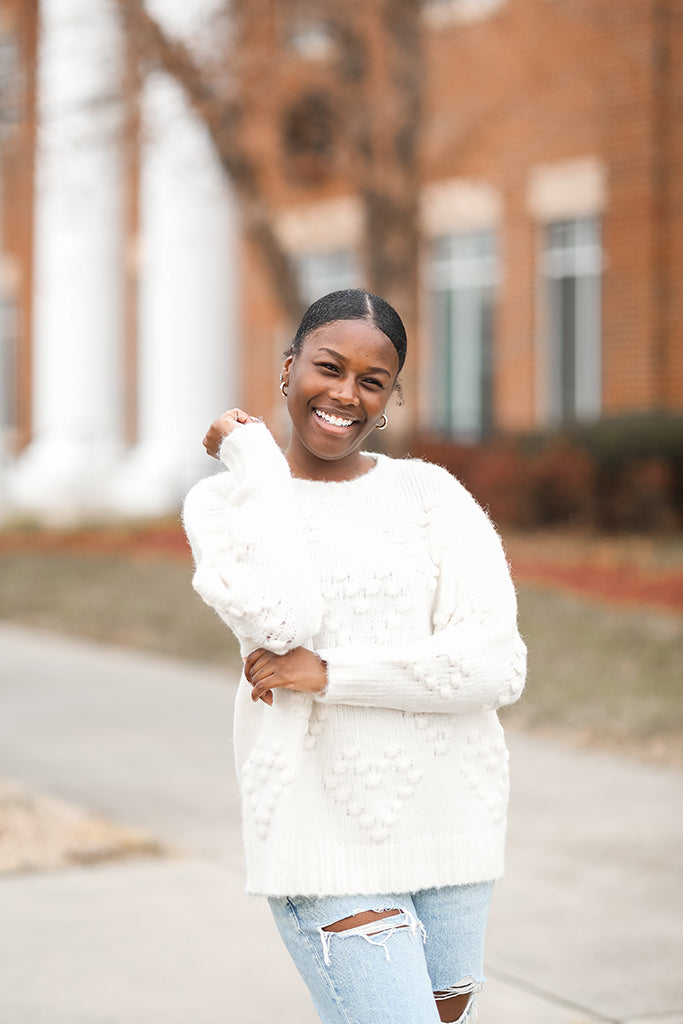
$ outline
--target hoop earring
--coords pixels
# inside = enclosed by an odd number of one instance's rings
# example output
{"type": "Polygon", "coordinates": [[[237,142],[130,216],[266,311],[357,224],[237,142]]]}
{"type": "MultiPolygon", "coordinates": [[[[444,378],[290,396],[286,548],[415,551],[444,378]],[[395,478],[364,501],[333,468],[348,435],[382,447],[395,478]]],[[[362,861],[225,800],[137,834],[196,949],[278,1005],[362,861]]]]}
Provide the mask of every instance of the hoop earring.
{"type": "Polygon", "coordinates": [[[282,395],[285,399],[287,396],[287,383],[281,375],[279,388],[282,395]]]}
{"type": "Polygon", "coordinates": [[[379,421],[374,427],[379,430],[385,430],[388,424],[388,418],[386,413],[382,413],[382,418],[384,422],[380,425],[379,421]]]}

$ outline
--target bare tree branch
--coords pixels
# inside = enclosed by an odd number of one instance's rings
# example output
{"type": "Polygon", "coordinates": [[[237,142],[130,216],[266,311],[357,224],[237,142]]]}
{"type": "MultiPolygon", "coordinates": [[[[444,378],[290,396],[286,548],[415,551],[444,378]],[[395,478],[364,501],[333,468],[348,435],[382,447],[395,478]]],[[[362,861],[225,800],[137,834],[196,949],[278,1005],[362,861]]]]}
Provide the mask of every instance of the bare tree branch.
{"type": "Polygon", "coordinates": [[[275,291],[288,317],[296,324],[304,306],[293,267],[273,228],[274,216],[261,190],[258,170],[241,144],[239,127],[241,118],[239,100],[219,96],[197,65],[189,49],[179,40],[170,38],[155,19],[145,11],[142,0],[116,0],[129,42],[145,70],[162,70],[171,76],[182,89],[189,104],[208,130],[220,161],[231,181],[240,204],[245,230],[263,257],[275,291]]]}

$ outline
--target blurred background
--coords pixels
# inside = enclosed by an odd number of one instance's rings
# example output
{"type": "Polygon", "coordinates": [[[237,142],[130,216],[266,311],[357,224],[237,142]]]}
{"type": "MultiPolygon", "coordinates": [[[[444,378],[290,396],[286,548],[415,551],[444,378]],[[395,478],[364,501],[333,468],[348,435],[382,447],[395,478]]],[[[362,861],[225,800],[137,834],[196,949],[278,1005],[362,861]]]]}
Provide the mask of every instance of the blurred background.
{"type": "Polygon", "coordinates": [[[361,284],[391,300],[406,321],[410,342],[401,401],[392,402],[389,430],[376,437],[393,454],[422,455],[444,464],[465,482],[503,530],[533,648],[531,699],[513,712],[530,722],[570,723],[573,731],[675,758],[683,714],[677,693],[683,576],[683,12],[675,0],[402,0],[335,3],[324,0],[4,0],[0,16],[0,551],[0,612],[5,618],[203,659],[233,658],[232,640],[189,590],[189,554],[177,519],[182,496],[197,478],[215,469],[200,444],[208,422],[234,404],[263,417],[282,442],[287,422],[277,384],[282,357],[305,305],[328,290],[361,284]],[[571,592],[602,603],[555,607],[571,592]],[[578,639],[589,658],[580,669],[569,656],[578,639]],[[666,626],[654,625],[643,612],[674,614],[666,626]]]}
{"type": "Polygon", "coordinates": [[[532,651],[530,695],[511,716],[680,764],[683,712],[680,698],[683,558],[683,13],[677,0],[346,0],[147,0],[3,0],[0,17],[0,615],[11,620],[188,657],[236,664],[232,638],[189,590],[190,559],[177,517],[182,497],[195,480],[216,468],[200,446],[206,425],[235,404],[263,417],[280,441],[286,438],[286,418],[277,383],[282,359],[305,305],[330,289],[361,284],[391,300],[406,321],[410,342],[401,401],[392,401],[389,430],[376,437],[393,454],[422,455],[447,466],[468,485],[504,533],[532,651]]]}
{"type": "Polygon", "coordinates": [[[4,0],[0,17],[0,368],[0,515],[6,523],[25,517],[54,522],[174,513],[188,486],[207,469],[200,440],[213,416],[236,404],[264,417],[278,436],[286,429],[277,387],[280,363],[302,310],[313,298],[338,287],[363,285],[394,302],[409,328],[410,356],[404,375],[405,405],[391,412],[390,450],[432,456],[459,473],[502,524],[536,527],[572,519],[604,530],[680,528],[683,502],[683,117],[683,41],[680,5],[673,0],[394,0],[388,3],[315,0],[148,0],[4,0]]]}
{"type": "Polygon", "coordinates": [[[504,532],[532,648],[532,694],[512,715],[679,763],[683,715],[679,695],[683,552],[683,12],[676,0],[404,0],[334,3],[323,0],[4,0],[0,16],[0,615],[8,619],[199,659],[234,659],[232,640],[189,590],[190,560],[177,517],[182,497],[196,479],[215,469],[200,445],[207,423],[234,404],[263,417],[282,442],[287,424],[277,383],[282,359],[305,305],[330,289],[361,284],[389,299],[403,315],[411,339],[401,401],[392,402],[389,430],[376,438],[392,453],[422,455],[444,464],[467,484],[504,532]]]}
{"type": "MultiPolygon", "coordinates": [[[[205,805],[193,793],[177,811],[176,750],[163,692],[144,681],[143,663],[62,647],[45,630],[176,657],[188,673],[187,708],[212,706],[198,663],[213,663],[230,683],[241,663],[230,634],[190,589],[191,560],[178,520],[181,498],[197,479],[215,470],[200,444],[208,423],[235,404],[264,418],[281,443],[287,438],[283,404],[277,387],[282,358],[306,304],[331,289],[363,285],[395,304],[409,329],[403,400],[389,406],[389,430],[377,437],[390,454],[423,456],[446,466],[465,482],[502,530],[520,596],[521,628],[530,645],[530,680],[524,700],[504,713],[508,727],[618,754],[649,770],[683,766],[683,10],[679,0],[0,0],[0,873],[156,854],[166,790],[179,820],[195,804],[202,810],[200,832],[212,821],[238,827],[234,792],[229,815],[209,806],[224,758],[227,723],[216,734],[205,805]],[[149,807],[136,806],[154,754],[161,779],[149,787],[149,807]],[[147,831],[137,836],[113,821],[132,821],[147,831]],[[99,775],[110,740],[115,755],[99,775]]],[[[671,1008],[656,966],[668,971],[668,932],[650,915],[657,941],[643,940],[642,919],[628,934],[646,947],[622,955],[610,936],[618,991],[632,992],[631,963],[638,962],[643,1001],[659,1013],[671,1008]]],[[[586,1003],[603,948],[591,957],[593,974],[574,964],[563,998],[586,1003]]],[[[630,871],[661,879],[661,842],[656,852],[634,848],[630,871]]],[[[550,870],[549,892],[573,892],[566,886],[579,857],[557,877],[550,870]]],[[[634,836],[655,836],[627,800],[634,836]]],[[[182,726],[210,732],[193,712],[176,711],[182,726]]],[[[609,816],[602,803],[583,822],[591,826],[609,816]]],[[[609,921],[624,892],[606,893],[609,921]]],[[[60,1020],[46,995],[45,1015],[30,1020],[60,1020]]],[[[576,892],[581,904],[591,888],[579,875],[576,892]]],[[[28,916],[28,951],[34,949],[36,928],[28,916]]],[[[528,916],[527,890],[513,924],[528,916]]],[[[681,818],[660,800],[662,819],[681,818]]],[[[234,892],[241,891],[241,865],[235,867],[234,892]]],[[[33,982],[14,986],[33,999],[33,982]]]]}

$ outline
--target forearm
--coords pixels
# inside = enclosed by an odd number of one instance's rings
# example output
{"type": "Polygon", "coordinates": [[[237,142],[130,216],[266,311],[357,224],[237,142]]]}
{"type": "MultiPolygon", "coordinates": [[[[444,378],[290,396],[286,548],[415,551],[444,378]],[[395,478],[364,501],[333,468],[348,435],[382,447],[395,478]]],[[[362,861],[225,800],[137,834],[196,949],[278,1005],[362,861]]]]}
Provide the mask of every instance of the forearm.
{"type": "Polygon", "coordinates": [[[419,641],[382,648],[367,646],[321,649],[316,652],[326,665],[328,682],[325,691],[316,698],[321,702],[384,707],[413,712],[466,713],[483,709],[494,709],[517,700],[522,692],[526,669],[526,648],[514,622],[500,623],[496,629],[480,630],[472,623],[464,622],[419,641]]]}
{"type": "Polygon", "coordinates": [[[195,560],[193,586],[207,604],[214,608],[246,648],[262,647],[280,654],[307,642],[317,629],[321,612],[319,589],[314,584],[312,565],[295,508],[288,466],[262,423],[241,427],[221,444],[221,458],[231,471],[201,482],[186,498],[183,519],[195,560]]]}

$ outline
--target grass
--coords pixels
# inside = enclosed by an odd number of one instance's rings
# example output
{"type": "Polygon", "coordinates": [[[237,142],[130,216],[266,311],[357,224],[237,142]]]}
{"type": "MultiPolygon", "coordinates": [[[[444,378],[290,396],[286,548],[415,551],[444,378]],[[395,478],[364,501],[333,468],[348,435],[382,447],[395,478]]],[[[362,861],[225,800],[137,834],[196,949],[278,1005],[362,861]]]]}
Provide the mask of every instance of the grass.
{"type": "Polygon", "coordinates": [[[190,563],[176,559],[132,559],[107,555],[79,555],[18,553],[0,555],[0,618],[108,643],[118,644],[193,660],[222,663],[234,668],[241,664],[237,644],[229,630],[192,590],[190,563]]]}
{"type": "Polygon", "coordinates": [[[641,608],[615,608],[546,588],[520,587],[519,596],[521,629],[529,648],[529,672],[526,692],[519,703],[503,712],[504,719],[513,725],[559,733],[589,745],[624,751],[653,761],[683,766],[683,701],[681,697],[683,670],[683,616],[641,608]]]}
{"type": "MultiPolygon", "coordinates": [[[[544,731],[667,764],[683,765],[683,703],[680,698],[683,669],[683,616],[644,609],[616,609],[546,588],[520,587],[520,623],[530,651],[530,671],[526,694],[520,703],[502,713],[510,726],[544,731]]],[[[236,668],[241,664],[236,644],[228,630],[191,590],[189,563],[176,559],[135,559],[107,554],[70,555],[17,552],[0,555],[0,618],[98,640],[236,668]]]]}

